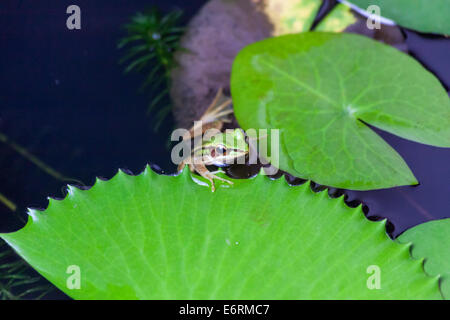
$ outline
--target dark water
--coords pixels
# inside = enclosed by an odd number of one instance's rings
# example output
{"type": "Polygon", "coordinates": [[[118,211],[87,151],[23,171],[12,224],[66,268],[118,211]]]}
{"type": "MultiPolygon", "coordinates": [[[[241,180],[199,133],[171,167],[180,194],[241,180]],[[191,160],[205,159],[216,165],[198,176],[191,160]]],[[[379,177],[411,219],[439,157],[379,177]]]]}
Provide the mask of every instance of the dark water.
{"type": "MultiPolygon", "coordinates": [[[[150,118],[144,115],[151,96],[136,92],[144,78],[139,75],[124,75],[118,61],[123,53],[116,49],[117,40],[124,34],[120,27],[134,13],[156,3],[164,12],[177,7],[184,9],[186,22],[206,1],[202,0],[140,1],[44,0],[37,1],[2,0],[0,4],[0,131],[24,147],[55,169],[88,185],[92,185],[96,176],[111,178],[119,167],[139,173],[148,162],[155,163],[167,172],[175,171],[170,162],[170,153],[166,147],[167,138],[173,127],[173,122],[170,117],[158,133],[153,132],[150,118]],[[66,28],[66,8],[73,3],[79,5],[82,12],[82,30],[70,31],[66,28]]],[[[349,203],[355,200],[362,201],[368,208],[368,215],[372,217],[386,217],[391,221],[390,232],[395,237],[406,229],[428,220],[450,217],[450,150],[418,144],[378,131],[404,158],[420,182],[418,187],[403,187],[386,190],[360,192],[346,191],[349,203]]],[[[65,183],[52,178],[5,145],[0,143],[0,191],[18,205],[17,213],[13,213],[0,204],[0,232],[15,231],[24,224],[26,207],[46,208],[48,195],[62,197],[65,183]]],[[[450,87],[450,40],[443,37],[424,35],[405,30],[409,50],[424,66],[437,75],[448,91],[450,87]]],[[[239,174],[239,167],[229,170],[239,174]]],[[[241,176],[248,173],[241,170],[241,176]]]]}
{"type": "MultiPolygon", "coordinates": [[[[166,148],[166,143],[173,126],[170,118],[157,134],[153,132],[151,117],[144,116],[151,96],[137,93],[144,77],[137,74],[123,75],[123,67],[117,63],[125,53],[116,49],[117,41],[125,34],[121,27],[136,12],[155,5],[166,12],[176,7],[184,9],[186,20],[196,12],[205,1],[174,1],[120,1],[110,0],[98,1],[2,0],[0,6],[0,130],[53,168],[67,176],[76,178],[87,185],[92,185],[96,176],[111,178],[119,168],[126,168],[134,172],[140,172],[148,162],[154,162],[164,169],[172,170],[170,155],[166,148]],[[66,27],[66,7],[75,3],[81,8],[82,30],[69,31],[66,27]]],[[[65,184],[50,177],[6,146],[0,143],[0,191],[19,206],[18,215],[24,216],[26,206],[46,208],[48,195],[63,197],[61,190],[65,184]]],[[[22,223],[0,203],[0,232],[11,231],[18,228],[22,223]]]]}

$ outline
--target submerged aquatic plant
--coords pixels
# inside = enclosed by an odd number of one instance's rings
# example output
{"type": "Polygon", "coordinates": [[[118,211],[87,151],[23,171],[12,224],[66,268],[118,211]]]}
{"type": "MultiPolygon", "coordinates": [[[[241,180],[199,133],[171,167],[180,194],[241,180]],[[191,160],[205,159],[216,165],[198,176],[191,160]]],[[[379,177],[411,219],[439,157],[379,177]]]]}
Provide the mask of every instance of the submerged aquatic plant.
{"type": "MultiPolygon", "coordinates": [[[[175,65],[174,52],[179,49],[179,42],[184,29],[178,25],[183,11],[176,10],[164,15],[155,7],[143,13],[137,13],[131,18],[131,22],[125,25],[128,35],[119,41],[118,48],[129,47],[126,55],[121,59],[120,63],[128,63],[125,69],[125,74],[134,71],[143,71],[148,72],[147,77],[141,89],[149,87],[151,92],[156,94],[155,95],[148,107],[148,114],[168,95],[170,86],[170,72],[175,65]]],[[[156,119],[155,130],[157,130],[163,120],[171,110],[170,105],[166,105],[156,113],[156,119]]]]}
{"type": "MultiPolygon", "coordinates": [[[[50,176],[57,180],[64,182],[75,182],[80,185],[84,185],[82,181],[65,176],[48,165],[31,153],[25,148],[21,146],[12,140],[6,135],[0,131],[0,142],[6,145],[24,158],[32,163],[41,170],[50,176]]],[[[10,210],[14,212],[17,208],[17,205],[0,192],[0,203],[7,207],[10,210]]]]}
{"type": "Polygon", "coordinates": [[[50,292],[54,290],[54,287],[47,283],[43,283],[43,278],[37,274],[30,267],[24,260],[14,253],[12,249],[2,241],[0,239],[0,300],[14,300],[32,297],[33,295],[35,299],[41,299],[50,292]]]}

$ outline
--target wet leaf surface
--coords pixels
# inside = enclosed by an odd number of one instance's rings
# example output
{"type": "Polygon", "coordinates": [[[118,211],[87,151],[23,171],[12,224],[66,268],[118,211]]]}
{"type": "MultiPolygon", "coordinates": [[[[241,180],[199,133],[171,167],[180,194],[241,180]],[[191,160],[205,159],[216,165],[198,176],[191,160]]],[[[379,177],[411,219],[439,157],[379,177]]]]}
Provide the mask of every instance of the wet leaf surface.
{"type": "Polygon", "coordinates": [[[18,253],[43,275],[71,297],[81,299],[340,299],[440,299],[438,278],[425,276],[421,260],[413,260],[409,254],[409,245],[396,244],[386,236],[384,222],[369,222],[360,208],[348,208],[342,198],[330,199],[327,192],[314,193],[307,182],[294,188],[281,179],[273,181],[262,175],[249,180],[234,180],[234,186],[220,185],[214,194],[208,186],[194,183],[188,170],[176,177],[158,175],[149,168],[140,176],[129,176],[120,171],[111,181],[98,180],[90,190],[81,190],[71,187],[68,196],[62,201],[51,200],[46,212],[30,211],[30,219],[25,228],[14,233],[1,235],[18,253]],[[79,290],[68,289],[67,282],[72,273],[67,274],[68,266],[79,266],[81,285],[79,290]],[[381,289],[370,289],[367,284],[374,266],[382,272],[381,289]]]}

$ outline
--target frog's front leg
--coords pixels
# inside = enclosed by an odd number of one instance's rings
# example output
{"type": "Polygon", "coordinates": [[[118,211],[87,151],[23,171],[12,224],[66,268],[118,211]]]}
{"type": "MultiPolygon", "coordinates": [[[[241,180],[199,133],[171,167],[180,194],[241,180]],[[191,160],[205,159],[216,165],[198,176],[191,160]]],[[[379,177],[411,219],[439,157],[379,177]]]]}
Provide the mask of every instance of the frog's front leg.
{"type": "Polygon", "coordinates": [[[211,182],[211,187],[213,193],[215,189],[214,179],[217,179],[223,181],[232,185],[233,183],[232,181],[222,178],[209,171],[203,163],[195,163],[195,159],[194,159],[190,157],[181,162],[178,167],[178,172],[180,172],[187,164],[191,172],[196,172],[199,174],[203,177],[211,182]]]}
{"type": "Polygon", "coordinates": [[[189,170],[192,172],[196,171],[195,170],[194,165],[190,162],[191,158],[190,157],[186,159],[185,159],[178,165],[177,170],[179,172],[183,170],[186,165],[188,165],[189,170]]]}
{"type": "Polygon", "coordinates": [[[233,183],[232,181],[222,178],[209,171],[203,163],[194,163],[193,166],[196,172],[198,172],[201,176],[205,178],[211,182],[211,189],[213,193],[215,190],[214,178],[223,181],[232,185],[233,183]]]}

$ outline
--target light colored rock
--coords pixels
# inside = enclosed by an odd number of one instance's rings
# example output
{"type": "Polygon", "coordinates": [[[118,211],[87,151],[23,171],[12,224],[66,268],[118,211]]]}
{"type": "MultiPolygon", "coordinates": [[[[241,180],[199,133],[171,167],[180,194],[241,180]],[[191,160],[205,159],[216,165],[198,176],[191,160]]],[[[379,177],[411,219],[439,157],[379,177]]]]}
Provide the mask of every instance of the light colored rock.
{"type": "Polygon", "coordinates": [[[262,12],[260,3],[249,0],[211,0],[201,10],[188,25],[187,32],[181,42],[181,46],[189,51],[176,53],[176,59],[179,65],[172,73],[172,81],[171,96],[174,102],[174,113],[177,125],[186,128],[192,126],[192,121],[199,119],[216,94],[219,88],[224,88],[225,92],[229,94],[229,85],[231,68],[234,58],[241,49],[249,44],[269,37],[273,29],[267,18],[262,12]]]}

